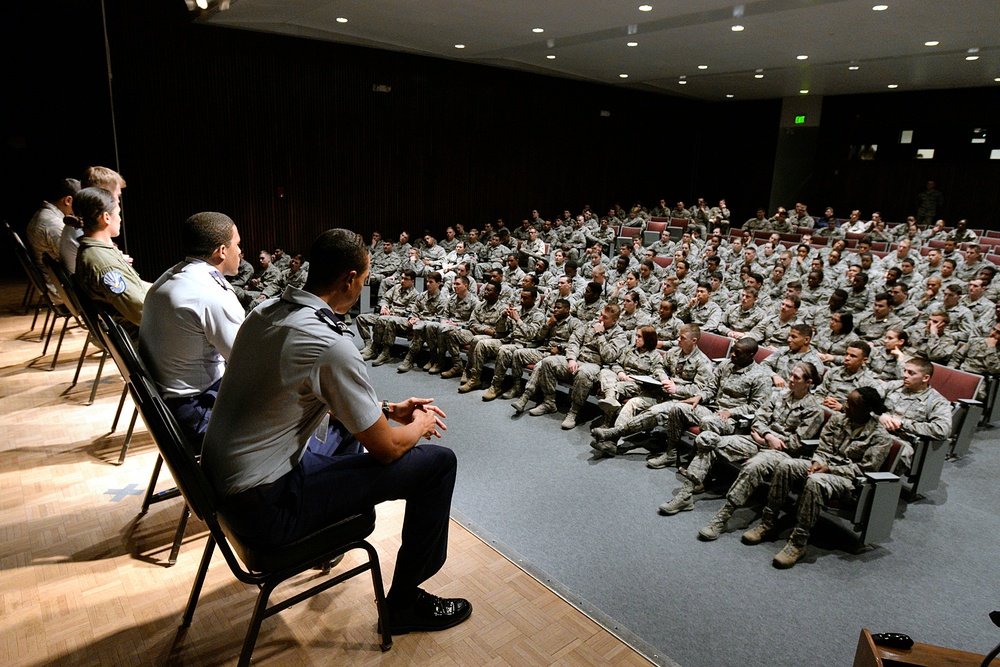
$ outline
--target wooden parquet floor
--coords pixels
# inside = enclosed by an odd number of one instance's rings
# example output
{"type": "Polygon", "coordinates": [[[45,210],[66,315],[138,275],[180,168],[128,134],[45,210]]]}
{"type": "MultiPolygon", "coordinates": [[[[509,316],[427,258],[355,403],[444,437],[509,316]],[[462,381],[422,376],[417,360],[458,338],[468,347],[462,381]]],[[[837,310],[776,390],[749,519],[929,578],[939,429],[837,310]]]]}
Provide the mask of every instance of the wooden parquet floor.
{"type": "MultiPolygon", "coordinates": [[[[257,590],[238,583],[217,551],[191,628],[179,632],[180,619],[205,542],[205,525],[191,521],[176,566],[164,567],[182,505],[181,498],[154,505],[146,516],[136,518],[156,454],[140,420],[125,464],[115,465],[133,405],[128,401],[118,431],[108,433],[123,383],[109,360],[94,406],[85,405],[97,367],[97,355],[86,360],[79,385],[69,387],[86,334],[78,329],[68,332],[55,371],[47,371],[53,350],[42,360],[37,333],[26,335],[32,318],[16,313],[24,285],[0,284],[0,514],[3,536],[0,552],[0,665],[230,665],[236,662],[257,590]]],[[[468,596],[475,608],[471,620],[442,633],[416,633],[396,638],[389,653],[379,652],[370,582],[364,575],[265,620],[254,654],[255,665],[433,665],[437,666],[610,665],[649,665],[647,660],[453,521],[448,564],[427,586],[435,594],[468,596]]],[[[385,578],[391,576],[404,505],[390,502],[378,508],[378,525],[371,539],[379,551],[385,578]]],[[[294,582],[276,592],[277,599],[294,590],[294,582]]],[[[162,474],[159,489],[170,485],[169,474],[162,474]]],[[[302,574],[303,582],[320,574],[302,574]]]]}

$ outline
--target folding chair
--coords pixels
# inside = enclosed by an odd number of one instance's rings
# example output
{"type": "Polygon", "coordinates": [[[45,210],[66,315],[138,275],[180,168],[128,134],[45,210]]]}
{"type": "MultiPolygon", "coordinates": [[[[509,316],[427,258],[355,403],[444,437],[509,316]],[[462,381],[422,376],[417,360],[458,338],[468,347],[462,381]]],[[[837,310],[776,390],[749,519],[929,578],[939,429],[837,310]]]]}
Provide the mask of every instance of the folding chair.
{"type": "Polygon", "coordinates": [[[982,376],[934,363],[934,373],[929,384],[944,396],[953,406],[952,432],[949,440],[951,457],[961,457],[968,453],[973,435],[979,423],[984,411],[983,403],[975,398],[979,395],[980,387],[985,380],[982,376]]]}
{"type": "Polygon", "coordinates": [[[7,230],[13,243],[15,252],[35,290],[40,294],[30,332],[34,329],[41,306],[47,308],[47,313],[43,326],[40,341],[44,338],[45,342],[42,353],[43,358],[46,354],[58,319],[63,318],[63,324],[52,362],[49,369],[54,369],[69,322],[72,315],[66,306],[53,300],[43,273],[34,262],[29,251],[20,236],[7,225],[7,230]]]}
{"type": "MultiPolygon", "coordinates": [[[[375,549],[366,539],[374,530],[376,517],[374,509],[349,517],[289,544],[277,547],[261,546],[233,531],[218,510],[220,501],[183,436],[179,426],[136,356],[123,358],[128,386],[161,455],[191,510],[207,524],[210,533],[182,621],[182,628],[190,626],[214,550],[218,547],[234,575],[242,582],[256,586],[259,592],[238,663],[240,667],[249,665],[262,621],[297,603],[367,571],[371,572],[379,618],[380,648],[385,652],[392,646],[391,631],[386,614],[385,598],[378,555],[375,549]],[[327,573],[329,563],[344,553],[361,548],[368,554],[365,562],[332,578],[323,580],[283,601],[267,606],[270,595],[277,586],[300,573],[320,566],[327,573]]],[[[128,349],[127,336],[112,318],[104,318],[102,330],[109,340],[109,350],[128,349]]]]}

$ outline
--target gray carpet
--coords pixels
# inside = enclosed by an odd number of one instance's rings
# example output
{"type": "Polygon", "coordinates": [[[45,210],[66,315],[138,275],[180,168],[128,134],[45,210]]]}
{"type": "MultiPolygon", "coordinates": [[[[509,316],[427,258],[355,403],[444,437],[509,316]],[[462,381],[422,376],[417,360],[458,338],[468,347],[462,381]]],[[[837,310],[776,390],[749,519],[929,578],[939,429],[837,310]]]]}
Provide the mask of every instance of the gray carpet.
{"type": "Polygon", "coordinates": [[[730,522],[730,531],[713,544],[696,540],[696,532],[723,504],[718,492],[697,503],[694,511],[663,517],[655,510],[678,484],[675,471],[646,469],[642,451],[612,459],[592,460],[587,425],[565,433],[559,426],[563,414],[514,418],[509,401],[481,402],[481,392],[459,395],[456,380],[445,380],[417,371],[397,375],[398,358],[370,373],[381,398],[400,400],[410,395],[431,396],[448,415],[444,444],[457,451],[460,466],[453,508],[505,552],[526,559],[529,569],[587,609],[628,638],[634,634],[657,661],[693,667],[745,664],[799,667],[804,664],[850,664],[861,628],[909,633],[915,640],[986,654],[1000,638],[986,614],[1000,605],[997,582],[997,534],[1000,527],[996,483],[999,455],[994,430],[980,431],[967,458],[946,464],[941,486],[924,500],[901,506],[890,542],[856,555],[846,549],[851,541],[829,523],[817,527],[806,559],[787,572],[774,569],[769,562],[784,542],[745,547],[738,538],[754,514],[744,509],[730,522]]]}

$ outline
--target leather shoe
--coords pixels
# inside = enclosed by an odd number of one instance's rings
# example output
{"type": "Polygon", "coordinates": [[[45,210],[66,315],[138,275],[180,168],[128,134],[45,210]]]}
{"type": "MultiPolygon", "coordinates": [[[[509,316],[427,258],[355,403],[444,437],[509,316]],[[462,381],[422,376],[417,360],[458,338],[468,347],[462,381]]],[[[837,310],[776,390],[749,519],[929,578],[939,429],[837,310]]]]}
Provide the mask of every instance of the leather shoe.
{"type": "Polygon", "coordinates": [[[443,598],[430,594],[423,590],[419,590],[417,597],[411,606],[397,610],[390,610],[389,614],[391,635],[400,635],[415,631],[438,631],[453,627],[463,622],[471,616],[472,606],[467,600],[460,598],[443,598]]]}

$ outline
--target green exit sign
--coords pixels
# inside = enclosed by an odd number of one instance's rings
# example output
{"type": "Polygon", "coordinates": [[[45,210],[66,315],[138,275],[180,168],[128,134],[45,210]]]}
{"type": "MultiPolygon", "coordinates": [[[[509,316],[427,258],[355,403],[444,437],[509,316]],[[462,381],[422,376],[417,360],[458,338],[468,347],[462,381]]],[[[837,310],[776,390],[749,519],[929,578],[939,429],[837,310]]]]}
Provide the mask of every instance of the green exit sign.
{"type": "Polygon", "coordinates": [[[798,125],[799,124],[805,124],[806,122],[806,116],[804,115],[797,115],[794,119],[794,123],[798,125]]]}

